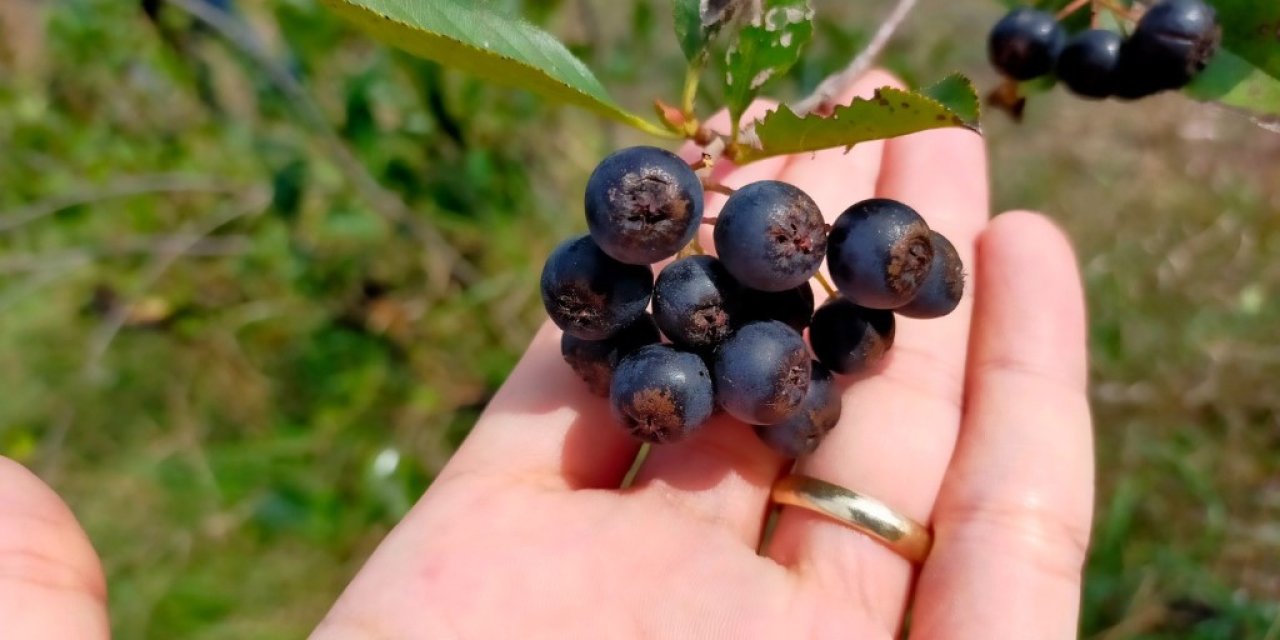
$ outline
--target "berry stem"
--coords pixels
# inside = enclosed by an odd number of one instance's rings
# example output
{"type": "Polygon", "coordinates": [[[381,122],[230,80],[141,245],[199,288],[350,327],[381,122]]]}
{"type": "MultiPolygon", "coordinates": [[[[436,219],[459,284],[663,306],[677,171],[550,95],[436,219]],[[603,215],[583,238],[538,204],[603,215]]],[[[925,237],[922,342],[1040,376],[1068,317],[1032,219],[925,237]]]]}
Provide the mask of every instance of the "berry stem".
{"type": "Polygon", "coordinates": [[[702,220],[703,225],[713,226],[718,222],[718,217],[712,216],[705,216],[702,220]]]}
{"type": "Polygon", "coordinates": [[[1113,0],[1094,0],[1095,14],[1097,11],[1097,7],[1101,6],[1105,8],[1122,21],[1137,22],[1137,16],[1131,11],[1113,0]]]}
{"type": "Polygon", "coordinates": [[[732,196],[736,190],[720,183],[708,181],[704,181],[703,186],[706,191],[732,196]]]}
{"type": "Polygon", "coordinates": [[[681,259],[696,255],[705,255],[705,252],[701,246],[696,234],[695,237],[677,253],[677,259],[681,259]]]}
{"type": "Polygon", "coordinates": [[[629,469],[620,484],[620,489],[628,489],[633,485],[640,470],[652,449],[652,445],[648,442],[642,443],[629,469]]]}
{"type": "Polygon", "coordinates": [[[817,272],[814,277],[827,294],[829,298],[835,298],[839,296],[838,292],[834,288],[826,277],[821,272],[817,272]]]}
{"type": "Polygon", "coordinates": [[[705,50],[690,62],[686,70],[681,101],[681,108],[687,119],[693,120],[696,97],[701,74],[706,62],[707,54],[705,50]]]}
{"type": "Polygon", "coordinates": [[[1056,14],[1055,18],[1060,21],[1070,16],[1086,5],[1091,4],[1094,0],[1074,0],[1056,14]]]}

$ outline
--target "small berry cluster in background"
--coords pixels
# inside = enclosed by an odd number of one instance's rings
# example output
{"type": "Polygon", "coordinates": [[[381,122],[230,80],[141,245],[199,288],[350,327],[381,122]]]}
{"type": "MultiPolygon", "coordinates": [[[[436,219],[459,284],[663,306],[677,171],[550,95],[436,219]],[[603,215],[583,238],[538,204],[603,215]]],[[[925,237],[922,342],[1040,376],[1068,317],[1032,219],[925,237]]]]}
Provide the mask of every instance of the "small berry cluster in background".
{"type": "Polygon", "coordinates": [[[703,184],[692,168],[671,152],[652,147],[631,147],[604,158],[588,180],[585,207],[590,234],[566,240],[548,256],[541,278],[541,296],[551,320],[562,329],[561,354],[594,394],[608,397],[616,420],[636,438],[651,443],[675,442],[695,431],[719,409],[748,424],[764,442],[789,458],[811,453],[840,417],[841,397],[832,375],[867,372],[882,360],[894,341],[895,312],[913,318],[940,318],[956,308],[964,292],[963,264],[954,247],[906,204],[883,198],[854,203],[829,228],[814,200],[795,186],[779,181],[757,181],[731,193],[718,218],[703,220],[703,184]],[[837,293],[817,310],[811,284],[825,258],[837,293]],[[700,224],[714,224],[715,257],[701,254],[694,239],[700,224]],[[650,265],[678,255],[655,279],[650,265]]]}
{"type": "Polygon", "coordinates": [[[1069,37],[1059,20],[1052,14],[1029,8],[1014,9],[994,26],[989,39],[989,59],[997,69],[1012,80],[1025,81],[1052,74],[1074,93],[1082,97],[1096,99],[1111,97],[1130,100],[1184,87],[1206,67],[1218,48],[1222,36],[1214,9],[1201,0],[1160,0],[1144,13],[1128,37],[1106,29],[1089,29],[1069,37]]]}

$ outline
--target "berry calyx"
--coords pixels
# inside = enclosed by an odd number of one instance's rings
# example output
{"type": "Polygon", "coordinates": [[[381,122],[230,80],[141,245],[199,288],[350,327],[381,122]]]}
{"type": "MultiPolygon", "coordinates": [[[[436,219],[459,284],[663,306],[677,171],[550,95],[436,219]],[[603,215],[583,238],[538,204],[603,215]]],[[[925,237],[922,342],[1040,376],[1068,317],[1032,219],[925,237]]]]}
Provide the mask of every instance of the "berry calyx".
{"type": "Polygon", "coordinates": [[[717,349],[714,359],[714,376],[717,402],[729,414],[749,424],[772,425],[787,419],[801,404],[807,392],[811,374],[811,358],[801,335],[783,323],[776,321],[763,321],[745,325],[717,349]]]}
{"type": "Polygon", "coordinates": [[[684,438],[701,426],[711,416],[714,406],[714,389],[710,373],[701,358],[692,353],[680,351],[668,345],[648,345],[621,359],[613,376],[609,395],[611,407],[616,420],[635,437],[645,442],[670,443],[684,438]]]}
{"type": "Polygon", "coordinates": [[[988,41],[988,52],[991,63],[1008,77],[1021,81],[1029,80],[1051,73],[1054,61],[1066,41],[1065,31],[1053,15],[1043,11],[1027,8],[1017,8],[998,21],[991,31],[988,41]]]}
{"type": "Polygon", "coordinates": [[[718,257],[736,280],[753,289],[775,292],[795,288],[807,282],[819,269],[828,247],[827,228],[822,213],[814,201],[801,190],[787,183],[772,180],[753,183],[735,191],[726,202],[717,219],[714,231],[714,241],[718,257]]]}
{"type": "Polygon", "coordinates": [[[703,215],[704,195],[700,180],[691,168],[675,154],[657,147],[638,146],[620,150],[605,158],[596,168],[588,179],[585,198],[586,217],[592,238],[607,255],[627,264],[648,265],[674,255],[692,239],[700,224],[703,215]]]}
{"type": "Polygon", "coordinates": [[[859,202],[842,213],[832,228],[829,239],[828,264],[834,284],[841,294],[861,306],[880,309],[892,309],[905,305],[915,297],[931,268],[933,252],[929,229],[923,218],[912,208],[896,200],[878,198],[859,202]]]}
{"type": "Polygon", "coordinates": [[[785,457],[794,458],[809,454],[815,451],[826,435],[838,423],[842,410],[842,399],[839,388],[830,371],[819,362],[813,361],[811,365],[812,372],[808,389],[800,407],[789,417],[776,425],[768,426],[757,425],[753,427],[755,433],[765,444],[785,457]]]}
{"type": "Polygon", "coordinates": [[[669,264],[659,275],[655,285],[653,302],[654,316],[663,333],[674,342],[693,349],[702,349],[714,346],[724,341],[741,322],[740,313],[741,288],[717,258],[703,255],[684,258],[669,264]]]}
{"type": "Polygon", "coordinates": [[[930,271],[915,298],[908,304],[895,310],[899,315],[920,319],[938,318],[950,314],[958,305],[963,296],[965,285],[964,265],[953,244],[943,236],[935,231],[931,233],[930,239],[933,247],[934,257],[930,271]]]}

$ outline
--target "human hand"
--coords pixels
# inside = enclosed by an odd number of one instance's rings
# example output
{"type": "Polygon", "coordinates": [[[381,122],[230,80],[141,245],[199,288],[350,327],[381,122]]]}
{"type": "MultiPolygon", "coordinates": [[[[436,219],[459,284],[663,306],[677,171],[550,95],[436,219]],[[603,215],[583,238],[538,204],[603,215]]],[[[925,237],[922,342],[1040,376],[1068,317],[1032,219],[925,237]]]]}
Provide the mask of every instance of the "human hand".
{"type": "MultiPolygon", "coordinates": [[[[966,299],[944,320],[900,320],[895,345],[882,369],[846,388],[842,421],[798,471],[874,497],[934,529],[933,552],[919,569],[859,532],[795,508],[784,509],[767,549],[757,552],[773,483],[789,464],[721,415],[685,442],[653,448],[631,488],[618,489],[639,447],[610,417],[606,402],[590,395],[558,354],[558,329],[544,327],[474,430],[416,507],[380,546],[314,634],[314,638],[858,638],[895,638],[910,607],[912,639],[1075,638],[1081,575],[1092,510],[1092,447],[1085,387],[1085,328],[1080,282],[1068,243],[1054,226],[1035,214],[1010,213],[990,222],[983,140],[966,131],[940,130],[836,151],[762,161],[742,168],[717,166],[718,180],[734,188],[763,178],[788,181],[809,192],[830,220],[854,202],[876,195],[904,200],[953,241],[971,272],[966,299]]],[[[0,627],[16,628],[13,638],[91,638],[106,636],[100,568],[66,508],[18,466],[0,464],[0,627]]],[[[852,91],[864,95],[894,79],[871,72],[852,91]]],[[[725,197],[712,194],[708,214],[713,216],[725,197]]]]}

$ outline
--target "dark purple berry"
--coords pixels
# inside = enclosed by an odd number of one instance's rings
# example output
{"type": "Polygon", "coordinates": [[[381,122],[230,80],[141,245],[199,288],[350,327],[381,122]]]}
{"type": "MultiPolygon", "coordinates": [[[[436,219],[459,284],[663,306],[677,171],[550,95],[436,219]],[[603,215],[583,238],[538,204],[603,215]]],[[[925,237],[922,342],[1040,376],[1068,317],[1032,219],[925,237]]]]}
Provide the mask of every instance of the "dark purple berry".
{"type": "Polygon", "coordinates": [[[651,345],[642,347],[621,360],[614,374],[609,395],[614,416],[635,438],[651,443],[667,443],[679,440],[696,430],[712,413],[714,405],[714,389],[710,373],[700,357],[692,353],[680,351],[668,345],[651,345]]]}
{"type": "Polygon", "coordinates": [[[938,232],[930,232],[934,255],[930,271],[915,298],[908,304],[895,310],[898,314],[913,318],[938,318],[949,314],[957,307],[963,296],[965,285],[964,264],[952,243],[938,232]]]}
{"type": "Polygon", "coordinates": [[[587,184],[585,202],[586,217],[592,238],[604,252],[618,260],[629,264],[649,265],[674,255],[692,239],[700,224],[703,215],[704,195],[700,180],[688,164],[669,151],[653,147],[639,146],[620,150],[606,157],[591,174],[587,184]]]}
{"type": "Polygon", "coordinates": [[[814,360],[811,364],[812,371],[808,390],[798,410],[782,422],[771,426],[753,426],[758,437],[771,448],[786,457],[794,458],[813,453],[828,432],[836,426],[842,412],[842,397],[838,386],[829,370],[814,360]]]}
{"type": "Polygon", "coordinates": [[[888,199],[871,199],[857,203],[842,213],[832,228],[829,240],[828,264],[834,284],[844,296],[861,306],[880,309],[893,309],[904,305],[914,298],[930,270],[933,257],[929,228],[924,220],[915,210],[900,202],[888,199]]]}
{"type": "Polygon", "coordinates": [[[1100,99],[1112,95],[1116,80],[1122,42],[1121,35],[1113,31],[1091,28],[1072,37],[1057,58],[1055,74],[1071,91],[1082,97],[1100,99]]]}
{"type": "Polygon", "coordinates": [[[552,321],[565,332],[586,340],[601,340],[623,329],[641,316],[648,306],[653,286],[653,277],[650,267],[624,264],[608,256],[593,243],[590,237],[585,235],[567,240],[558,246],[547,259],[541,275],[541,294],[544,305],[552,321]]]}
{"type": "Polygon", "coordinates": [[[657,278],[654,291],[653,306],[656,321],[663,334],[676,343],[692,349],[702,349],[714,346],[724,341],[741,322],[740,315],[741,288],[717,258],[703,255],[689,257],[675,261],[664,268],[657,278]]]}
{"type": "Polygon", "coordinates": [[[778,320],[746,324],[718,348],[714,358],[714,371],[717,401],[727,413],[749,424],[772,425],[787,419],[801,404],[807,391],[811,373],[811,358],[801,335],[778,320]]]}
{"type": "Polygon", "coordinates": [[[991,63],[1000,71],[1013,79],[1023,81],[1033,79],[1047,74],[1052,70],[1054,61],[1066,40],[1065,32],[1054,16],[1047,12],[1023,7],[1015,9],[998,21],[991,31],[988,42],[988,52],[991,63]]]}
{"type": "Polygon", "coordinates": [[[778,292],[765,292],[752,289],[744,289],[743,310],[746,321],[775,320],[783,322],[798,332],[803,332],[810,322],[815,308],[815,300],[811,285],[807,282],[798,287],[778,292]]]}
{"type": "Polygon", "coordinates": [[[1164,0],[1151,7],[1140,19],[1134,31],[1122,47],[1116,94],[1125,98],[1136,98],[1163,90],[1178,89],[1188,84],[1193,77],[1205,68],[1217,50],[1221,39],[1221,30],[1217,23],[1214,9],[1201,0],[1164,0]]]}
{"type": "Polygon", "coordinates": [[[587,385],[591,393],[598,396],[607,397],[614,372],[620,360],[641,347],[660,342],[661,336],[652,316],[646,313],[621,331],[603,340],[594,341],[581,339],[565,333],[561,336],[561,353],[565,360],[575,372],[587,385]]]}
{"type": "Polygon", "coordinates": [[[805,193],[792,185],[777,181],[760,181],[745,186],[730,196],[717,219],[714,231],[714,241],[718,256],[734,278],[748,287],[764,291],[781,291],[794,288],[806,282],[817,272],[827,251],[827,231],[825,221],[816,203],[805,193]]]}
{"type": "Polygon", "coordinates": [[[845,298],[834,298],[826,302],[815,312],[809,335],[810,342],[816,359],[836,374],[856,374],[870,369],[881,362],[893,344],[895,332],[895,318],[892,311],[863,308],[845,298]]]}

